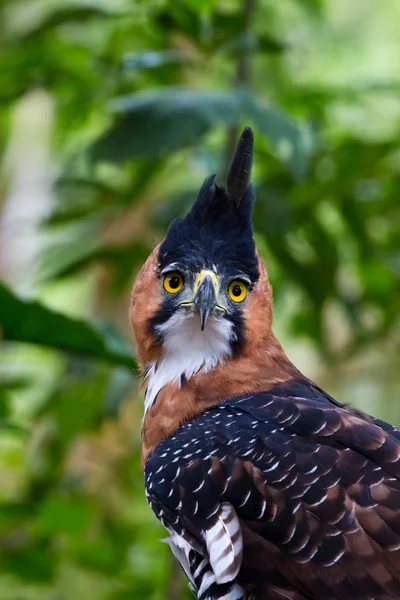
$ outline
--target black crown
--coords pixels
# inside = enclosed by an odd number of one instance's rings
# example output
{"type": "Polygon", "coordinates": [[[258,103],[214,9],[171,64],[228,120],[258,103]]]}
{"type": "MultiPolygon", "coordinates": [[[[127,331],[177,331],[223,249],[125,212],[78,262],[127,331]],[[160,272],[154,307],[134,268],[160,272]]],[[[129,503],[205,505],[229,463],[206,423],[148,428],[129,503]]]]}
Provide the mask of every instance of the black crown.
{"type": "Polygon", "coordinates": [[[215,184],[215,175],[206,178],[190,211],[183,219],[177,219],[171,223],[165,239],[160,248],[159,261],[161,269],[173,262],[183,263],[191,269],[206,268],[216,268],[227,273],[241,271],[247,274],[254,283],[259,277],[258,263],[253,235],[252,216],[255,199],[254,189],[250,182],[254,151],[254,137],[252,129],[247,127],[243,131],[236,147],[228,174],[226,190],[215,184]]]}

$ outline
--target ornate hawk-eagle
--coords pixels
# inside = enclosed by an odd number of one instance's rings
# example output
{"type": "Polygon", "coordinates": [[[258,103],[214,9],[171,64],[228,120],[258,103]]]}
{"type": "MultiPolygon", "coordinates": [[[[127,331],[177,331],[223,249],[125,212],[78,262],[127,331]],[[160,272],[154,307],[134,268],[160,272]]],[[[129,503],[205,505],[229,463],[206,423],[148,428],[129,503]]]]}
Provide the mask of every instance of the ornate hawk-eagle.
{"type": "Polygon", "coordinates": [[[400,430],[377,419],[363,415],[337,402],[295,368],[272,332],[272,292],[265,267],[256,250],[251,219],[255,197],[250,177],[253,154],[253,131],[247,127],[241,135],[229,172],[226,190],[216,185],[213,175],[205,180],[188,215],[172,223],[163,242],[155,248],[142,269],[134,286],[131,315],[146,388],[143,428],[143,464],[147,498],[156,515],[169,532],[170,547],[187,576],[198,600],[400,600],[400,430]]]}

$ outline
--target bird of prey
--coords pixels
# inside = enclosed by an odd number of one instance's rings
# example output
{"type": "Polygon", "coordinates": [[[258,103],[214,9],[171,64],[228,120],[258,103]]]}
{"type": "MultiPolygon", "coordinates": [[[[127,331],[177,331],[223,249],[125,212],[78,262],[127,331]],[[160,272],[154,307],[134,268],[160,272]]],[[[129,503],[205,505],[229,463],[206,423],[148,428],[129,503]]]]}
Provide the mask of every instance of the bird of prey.
{"type": "Polygon", "coordinates": [[[147,497],[153,511],[169,533],[169,545],[183,569],[198,600],[400,600],[400,431],[391,425],[342,405],[295,368],[272,332],[272,296],[266,268],[257,251],[253,235],[252,216],[255,194],[250,181],[254,145],[252,129],[245,127],[235,151],[225,189],[216,184],[214,175],[205,180],[188,215],[171,223],[165,238],[154,250],[140,272],[133,290],[131,315],[146,391],[142,432],[144,477],[147,497]]]}

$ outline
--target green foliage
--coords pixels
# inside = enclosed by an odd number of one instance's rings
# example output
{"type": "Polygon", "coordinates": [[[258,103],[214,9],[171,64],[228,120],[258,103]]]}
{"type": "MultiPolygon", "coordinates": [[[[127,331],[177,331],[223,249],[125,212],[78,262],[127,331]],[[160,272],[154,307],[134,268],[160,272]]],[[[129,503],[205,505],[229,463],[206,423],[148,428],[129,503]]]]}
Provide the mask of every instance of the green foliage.
{"type": "Polygon", "coordinates": [[[0,321],[3,339],[49,346],[66,351],[78,353],[97,359],[109,361],[116,365],[120,365],[133,369],[134,362],[130,351],[125,342],[109,329],[101,334],[99,325],[97,329],[85,321],[77,321],[55,312],[36,302],[24,301],[18,298],[4,285],[0,283],[0,321]]]}
{"type": "Polygon", "coordinates": [[[283,112],[264,105],[252,94],[244,91],[225,93],[207,93],[180,88],[165,87],[159,90],[116,99],[113,103],[113,108],[118,117],[116,122],[92,147],[91,155],[94,160],[108,160],[112,162],[118,162],[137,157],[154,158],[167,153],[196,143],[207,130],[220,124],[233,125],[244,118],[253,123],[257,130],[269,138],[276,148],[277,153],[293,172],[300,176],[305,174],[310,150],[304,135],[283,112]]]}
{"type": "Polygon", "coordinates": [[[205,176],[216,171],[221,182],[240,126],[253,125],[256,135],[254,181],[258,197],[254,217],[256,242],[267,264],[274,290],[276,331],[299,366],[337,397],[394,422],[400,422],[398,357],[400,239],[398,130],[400,122],[398,64],[400,52],[395,24],[400,18],[399,2],[387,0],[384,11],[360,0],[286,0],[281,2],[229,0],[128,0],[96,2],[41,0],[0,0],[0,277],[0,340],[0,598],[6,600],[67,600],[78,597],[88,600],[178,600],[191,597],[173,564],[167,546],[157,541],[166,535],[145,505],[140,460],[140,427],[142,404],[128,317],[130,290],[134,277],[172,219],[188,210],[205,176]]]}

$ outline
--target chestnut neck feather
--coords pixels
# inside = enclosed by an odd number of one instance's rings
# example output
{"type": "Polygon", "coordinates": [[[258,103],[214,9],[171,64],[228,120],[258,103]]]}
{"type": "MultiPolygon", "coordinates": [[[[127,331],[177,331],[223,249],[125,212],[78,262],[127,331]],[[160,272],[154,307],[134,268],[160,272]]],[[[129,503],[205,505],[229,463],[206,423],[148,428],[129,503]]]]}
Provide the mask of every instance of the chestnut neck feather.
{"type": "Polygon", "coordinates": [[[290,362],[275,337],[271,334],[269,347],[263,350],[259,349],[255,353],[242,355],[228,360],[211,371],[194,375],[182,388],[175,384],[166,384],[159,393],[156,401],[146,413],[142,428],[142,459],[144,464],[151,451],[164,439],[174,434],[181,425],[199,416],[212,406],[233,397],[267,390],[278,384],[292,378],[302,376],[290,362]]]}
{"type": "MultiPolygon", "coordinates": [[[[246,342],[239,355],[231,357],[208,372],[200,372],[194,375],[180,387],[177,383],[167,383],[158,393],[156,401],[147,411],[144,418],[142,430],[142,459],[144,464],[149,454],[162,440],[174,434],[181,425],[199,416],[212,406],[233,397],[267,390],[279,383],[302,376],[289,360],[271,330],[272,314],[272,295],[264,264],[259,260],[260,277],[248,300],[245,311],[246,342]]],[[[150,344],[147,351],[143,346],[138,348],[142,365],[157,359],[157,352],[150,344]]],[[[134,295],[133,306],[138,303],[134,295]]]]}

